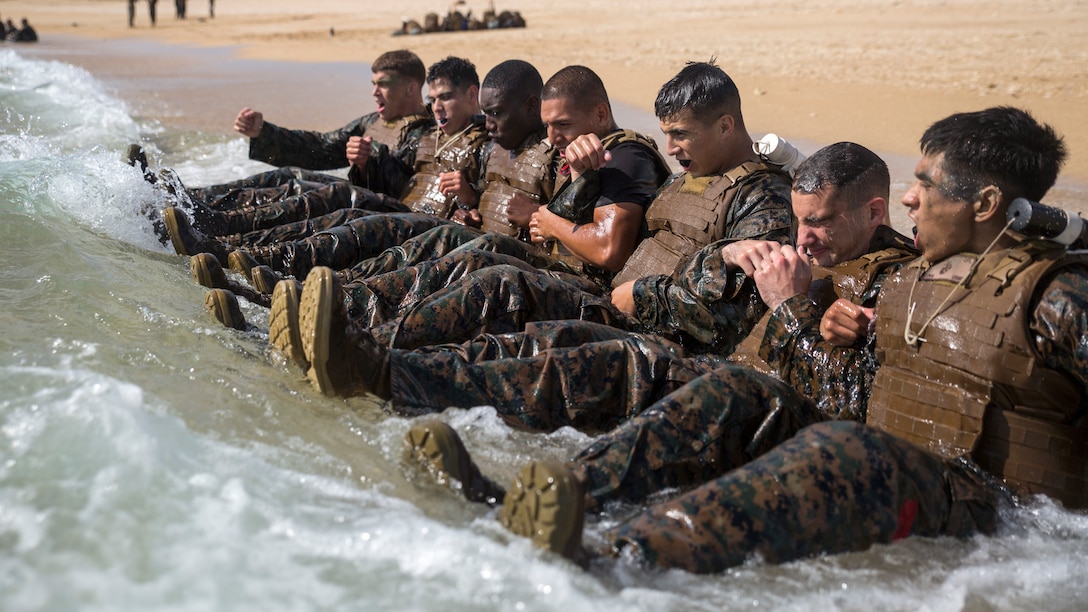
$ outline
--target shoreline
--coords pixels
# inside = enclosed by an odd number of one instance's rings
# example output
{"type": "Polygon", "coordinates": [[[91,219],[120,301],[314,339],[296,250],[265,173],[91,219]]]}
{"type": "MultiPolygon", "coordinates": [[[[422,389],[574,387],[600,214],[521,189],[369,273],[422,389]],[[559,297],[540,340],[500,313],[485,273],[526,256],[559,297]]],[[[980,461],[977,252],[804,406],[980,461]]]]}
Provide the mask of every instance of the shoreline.
{"type": "Polygon", "coordinates": [[[729,0],[687,0],[683,4],[658,0],[630,0],[621,6],[607,0],[583,0],[574,16],[525,0],[498,1],[497,8],[519,10],[529,23],[525,29],[391,37],[404,15],[421,21],[427,11],[444,11],[449,4],[426,0],[403,0],[392,7],[384,2],[361,11],[354,0],[324,0],[319,7],[300,7],[287,0],[237,0],[217,6],[215,19],[206,19],[206,4],[192,3],[189,20],[177,21],[169,7],[160,6],[157,27],[148,27],[145,4],[138,7],[136,27],[128,29],[121,0],[59,0],[45,8],[27,0],[0,0],[0,14],[16,19],[27,14],[45,43],[56,33],[105,40],[143,38],[186,48],[229,47],[233,58],[312,63],[369,61],[387,49],[408,47],[428,64],[451,53],[472,59],[482,75],[498,62],[515,56],[535,64],[545,78],[567,64],[583,64],[599,72],[613,100],[650,113],[656,90],[686,62],[714,58],[736,81],[743,97],[746,123],[753,134],[775,132],[789,139],[825,143],[848,139],[880,151],[915,157],[918,137],[930,123],[953,112],[1009,103],[1027,109],[1064,135],[1071,154],[1062,176],[1088,183],[1088,76],[1082,68],[1088,52],[1088,5],[1046,0],[900,0],[889,6],[860,0],[786,0],[767,7],[729,0]]]}

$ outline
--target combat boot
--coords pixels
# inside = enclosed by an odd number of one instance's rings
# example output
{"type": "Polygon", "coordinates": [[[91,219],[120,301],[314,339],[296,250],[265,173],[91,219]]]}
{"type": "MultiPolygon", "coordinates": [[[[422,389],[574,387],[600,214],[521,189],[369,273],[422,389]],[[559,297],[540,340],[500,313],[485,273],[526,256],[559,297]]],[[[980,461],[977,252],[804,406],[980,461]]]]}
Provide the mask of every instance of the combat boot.
{"type": "Polygon", "coordinates": [[[178,207],[168,207],[162,211],[162,217],[169,235],[171,243],[178,254],[191,256],[201,253],[211,253],[224,266],[227,262],[227,249],[223,244],[193,228],[184,212],[178,207]]]}
{"type": "Polygon", "coordinates": [[[473,460],[456,431],[445,422],[437,420],[428,420],[413,425],[404,438],[405,451],[410,457],[423,466],[432,474],[438,483],[460,491],[469,501],[485,503],[490,506],[496,506],[505,495],[505,491],[497,484],[483,475],[473,460]]]}
{"type": "Polygon", "coordinates": [[[498,514],[498,519],[502,525],[517,535],[530,538],[534,544],[575,561],[584,562],[584,556],[581,545],[585,511],[582,487],[569,469],[560,462],[532,462],[521,469],[506,494],[498,514]]]}
{"type": "Polygon", "coordinates": [[[228,280],[221,264],[211,253],[199,253],[190,257],[191,272],[194,279],[198,284],[209,288],[230,289],[228,280]]]}
{"type": "Polygon", "coordinates": [[[200,253],[191,257],[190,261],[192,274],[197,283],[205,287],[225,289],[255,304],[266,307],[270,307],[271,301],[268,295],[236,282],[228,278],[219,261],[210,253],[200,253]]]}
{"type": "Polygon", "coordinates": [[[272,267],[261,265],[252,268],[250,280],[256,290],[262,293],[273,293],[275,286],[285,278],[270,268],[272,267]]]}
{"type": "Polygon", "coordinates": [[[246,250],[242,249],[238,249],[229,253],[227,260],[227,264],[231,270],[239,273],[252,282],[252,269],[257,266],[262,264],[246,250]]]}
{"type": "Polygon", "coordinates": [[[205,308],[220,322],[227,327],[233,328],[240,331],[245,331],[247,327],[246,321],[234,294],[224,289],[212,289],[205,295],[205,308]]]}
{"type": "Polygon", "coordinates": [[[347,397],[371,392],[384,400],[391,397],[390,363],[389,351],[378,344],[368,330],[350,327],[344,303],[344,295],[338,276],[330,267],[315,267],[306,278],[303,288],[299,314],[299,329],[306,359],[311,364],[307,374],[314,386],[324,394],[330,396],[338,394],[347,397]]]}
{"type": "Polygon", "coordinates": [[[299,319],[300,297],[302,290],[302,284],[296,280],[291,279],[278,282],[272,292],[271,307],[269,318],[269,337],[270,343],[283,353],[286,357],[304,369],[308,369],[310,365],[305,354],[300,334],[299,319]]]}

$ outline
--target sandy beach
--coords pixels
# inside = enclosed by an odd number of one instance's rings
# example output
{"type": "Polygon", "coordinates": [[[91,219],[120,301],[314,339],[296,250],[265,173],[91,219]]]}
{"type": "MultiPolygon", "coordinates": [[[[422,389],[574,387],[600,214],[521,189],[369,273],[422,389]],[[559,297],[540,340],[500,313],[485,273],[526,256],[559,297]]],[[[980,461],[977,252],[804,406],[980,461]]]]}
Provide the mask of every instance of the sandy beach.
{"type": "MultiPolygon", "coordinates": [[[[445,13],[450,4],[433,0],[402,0],[396,3],[320,0],[303,5],[285,0],[227,0],[216,3],[214,19],[208,18],[208,2],[189,1],[188,20],[176,20],[173,3],[159,2],[157,26],[150,27],[146,2],[139,2],[135,28],[127,27],[125,2],[118,0],[59,0],[46,6],[39,2],[0,0],[0,16],[17,21],[26,15],[48,45],[51,35],[78,36],[89,40],[122,39],[152,40],[173,45],[226,48],[233,56],[295,62],[368,62],[387,49],[409,47],[428,64],[451,53],[473,59],[483,75],[493,64],[515,56],[533,62],[545,77],[567,64],[585,64],[601,74],[614,100],[650,112],[657,88],[687,61],[715,58],[737,82],[744,97],[746,122],[753,133],[773,132],[818,144],[850,139],[880,151],[915,157],[918,137],[929,123],[950,113],[1006,103],[1026,108],[1064,134],[1071,153],[1063,177],[1088,183],[1088,25],[1088,2],[1061,0],[788,0],[760,5],[740,1],[583,0],[576,11],[556,12],[546,4],[521,0],[498,1],[497,8],[521,11],[529,26],[523,29],[446,33],[406,37],[390,36],[405,16],[421,21],[427,12],[445,13]]],[[[279,96],[294,99],[294,116],[280,118],[280,123],[301,127],[327,128],[341,125],[353,113],[308,113],[315,92],[288,87],[279,96]]],[[[172,68],[169,62],[142,62],[135,56],[128,69],[152,74],[172,68]]],[[[228,131],[232,116],[208,119],[228,131]]],[[[487,4],[476,0],[463,7],[482,13],[487,4]]],[[[174,101],[200,110],[200,99],[174,101]]]]}

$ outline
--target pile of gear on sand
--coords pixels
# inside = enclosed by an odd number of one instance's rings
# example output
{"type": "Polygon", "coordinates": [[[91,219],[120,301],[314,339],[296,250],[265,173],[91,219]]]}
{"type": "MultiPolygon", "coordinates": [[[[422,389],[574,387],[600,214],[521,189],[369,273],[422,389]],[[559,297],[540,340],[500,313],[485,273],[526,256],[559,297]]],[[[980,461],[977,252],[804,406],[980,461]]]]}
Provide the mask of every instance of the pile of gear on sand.
{"type": "Polygon", "coordinates": [[[459,1],[454,4],[447,13],[445,17],[440,17],[438,13],[433,12],[426,14],[422,25],[416,21],[407,17],[403,17],[401,28],[393,32],[392,36],[407,35],[415,35],[427,33],[515,28],[526,28],[526,21],[519,12],[506,10],[497,13],[492,2],[481,18],[474,17],[471,8],[462,12],[465,2],[459,1]]]}
{"type": "Polygon", "coordinates": [[[22,27],[16,26],[9,17],[5,22],[0,20],[0,41],[15,42],[37,42],[38,38],[37,33],[25,17],[21,19],[22,27]]]}

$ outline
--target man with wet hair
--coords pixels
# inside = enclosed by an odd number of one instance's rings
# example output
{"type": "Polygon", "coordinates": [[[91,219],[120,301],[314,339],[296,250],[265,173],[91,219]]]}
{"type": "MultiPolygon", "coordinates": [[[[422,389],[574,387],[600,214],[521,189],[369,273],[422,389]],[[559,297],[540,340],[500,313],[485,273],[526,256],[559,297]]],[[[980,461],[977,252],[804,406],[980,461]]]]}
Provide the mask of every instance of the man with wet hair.
{"type": "MultiPolygon", "coordinates": [[[[662,128],[667,137],[667,151],[688,168],[665,184],[645,214],[652,235],[643,241],[612,281],[611,301],[599,289],[517,266],[497,266],[419,301],[414,285],[400,283],[410,291],[382,295],[384,301],[411,308],[384,327],[393,333],[385,341],[391,346],[410,347],[468,339],[483,331],[518,331],[529,321],[568,319],[591,320],[626,329],[649,329],[681,342],[730,348],[749,331],[762,311],[755,311],[759,296],[742,297],[744,274],[724,260],[723,245],[749,238],[788,242],[791,224],[787,175],[758,162],[739,113],[739,95],[731,79],[717,65],[693,62],[663,87],[659,96],[662,128]],[[463,317],[433,317],[432,312],[454,313],[453,303],[463,310],[463,317]],[[690,99],[695,110],[673,108],[673,100],[690,99]]],[[[317,314],[300,322],[302,339],[312,338],[318,361],[307,355],[312,379],[324,392],[349,395],[377,390],[385,394],[388,377],[376,376],[387,364],[370,330],[351,324],[338,299],[338,280],[329,269],[315,269],[307,280],[317,280],[325,286],[304,296],[302,310],[317,314]]],[[[603,160],[602,152],[587,154],[603,160]]]]}
{"type": "MultiPolygon", "coordinates": [[[[703,456],[705,447],[729,430],[699,431],[695,437],[669,436],[673,455],[660,450],[638,461],[652,478],[682,488],[694,487],[676,498],[652,505],[604,535],[613,550],[629,549],[633,556],[654,565],[702,573],[717,572],[757,556],[773,564],[819,554],[864,550],[910,536],[991,534],[999,523],[1000,509],[1016,497],[1045,494],[1071,508],[1088,507],[1088,266],[1083,253],[1067,251],[1063,245],[1009,232],[1008,205],[1017,198],[1040,200],[1053,183],[1067,154],[1062,139],[1024,111],[1007,106],[956,114],[934,123],[922,137],[915,182],[902,199],[917,227],[916,244],[923,255],[887,280],[874,311],[851,307],[840,324],[862,330],[872,320],[879,364],[867,399],[864,424],[848,420],[816,423],[797,431],[817,411],[809,396],[771,377],[753,381],[750,369],[723,368],[693,381],[649,409],[661,426],[707,419],[716,422],[743,403],[768,416],[761,442],[741,448],[741,453],[703,456]],[[704,391],[725,386],[744,390],[731,403],[704,403],[704,391]],[[696,414],[708,408],[720,419],[696,414]]],[[[523,468],[499,515],[516,532],[567,556],[578,556],[587,497],[595,483],[624,477],[605,464],[598,475],[554,463],[537,463],[523,468]]],[[[799,315],[763,340],[763,354],[770,362],[843,337],[826,328],[822,334],[818,317],[799,315]]],[[[815,372],[808,389],[834,389],[840,374],[815,372]]],[[[856,349],[824,345],[827,354],[856,349]]],[[[646,489],[627,497],[645,500],[646,489]]]]}

